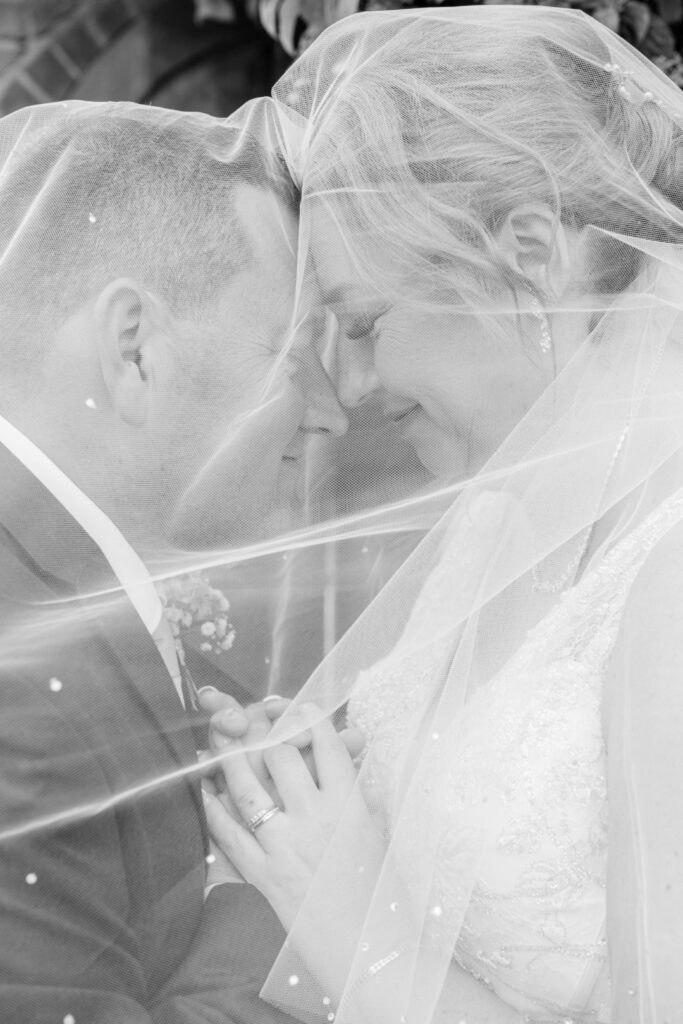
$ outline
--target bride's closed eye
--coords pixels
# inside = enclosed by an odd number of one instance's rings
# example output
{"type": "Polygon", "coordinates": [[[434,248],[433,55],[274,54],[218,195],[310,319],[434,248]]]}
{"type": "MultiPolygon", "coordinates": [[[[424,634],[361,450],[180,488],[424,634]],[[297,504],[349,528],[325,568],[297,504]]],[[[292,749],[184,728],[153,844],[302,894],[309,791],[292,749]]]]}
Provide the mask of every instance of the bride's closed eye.
{"type": "Polygon", "coordinates": [[[380,314],[372,314],[354,318],[349,324],[344,326],[344,332],[349,340],[359,340],[364,337],[373,335],[377,322],[380,318],[380,314]]]}
{"type": "Polygon", "coordinates": [[[332,308],[338,323],[347,339],[355,341],[373,334],[379,321],[388,311],[388,307],[383,303],[374,302],[370,303],[359,303],[356,302],[338,306],[336,310],[332,308]]]}

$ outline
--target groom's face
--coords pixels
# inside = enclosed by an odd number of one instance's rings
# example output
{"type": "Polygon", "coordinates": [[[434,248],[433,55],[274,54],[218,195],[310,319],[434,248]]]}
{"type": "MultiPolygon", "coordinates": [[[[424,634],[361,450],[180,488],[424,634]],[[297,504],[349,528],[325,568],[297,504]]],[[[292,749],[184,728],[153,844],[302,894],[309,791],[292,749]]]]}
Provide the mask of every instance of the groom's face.
{"type": "Polygon", "coordinates": [[[301,506],[301,483],[304,446],[308,432],[344,433],[348,424],[314,350],[292,334],[296,268],[297,218],[273,194],[244,186],[235,199],[246,242],[244,268],[233,276],[213,303],[206,324],[188,324],[184,338],[180,331],[171,373],[176,385],[160,412],[159,421],[166,419],[170,427],[165,442],[168,472],[174,480],[173,512],[167,525],[168,540],[189,548],[255,540],[297,525],[297,511],[301,506]]]}

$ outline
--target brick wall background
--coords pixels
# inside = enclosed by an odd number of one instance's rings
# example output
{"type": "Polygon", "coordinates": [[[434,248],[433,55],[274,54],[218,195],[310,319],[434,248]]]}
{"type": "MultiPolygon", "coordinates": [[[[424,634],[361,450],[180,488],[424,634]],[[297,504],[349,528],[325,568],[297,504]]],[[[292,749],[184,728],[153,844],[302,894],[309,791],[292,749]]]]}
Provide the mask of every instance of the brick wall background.
{"type": "Polygon", "coordinates": [[[193,22],[193,0],[0,0],[0,115],[35,102],[58,101],[67,98],[132,100],[185,109],[200,109],[223,117],[246,99],[266,93],[284,63],[277,46],[247,21],[237,16],[233,24],[206,23],[198,26],[193,22]]]}

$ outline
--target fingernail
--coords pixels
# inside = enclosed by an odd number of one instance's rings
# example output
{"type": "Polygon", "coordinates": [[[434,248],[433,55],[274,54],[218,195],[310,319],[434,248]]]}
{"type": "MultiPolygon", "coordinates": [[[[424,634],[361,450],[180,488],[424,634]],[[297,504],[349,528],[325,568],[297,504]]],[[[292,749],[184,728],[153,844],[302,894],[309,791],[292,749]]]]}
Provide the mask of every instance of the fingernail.
{"type": "Polygon", "coordinates": [[[215,713],[213,720],[215,722],[226,722],[230,719],[233,719],[235,715],[239,713],[237,708],[224,708],[215,713]]]}
{"type": "Polygon", "coordinates": [[[280,695],[272,694],[263,698],[263,703],[270,701],[278,700],[282,700],[283,699],[280,695]]]}
{"type": "Polygon", "coordinates": [[[209,685],[204,685],[197,690],[197,694],[200,695],[206,692],[218,692],[216,687],[209,685]]]}
{"type": "Polygon", "coordinates": [[[201,790],[202,798],[205,806],[209,806],[211,802],[211,796],[202,786],[201,790]]]}
{"type": "Polygon", "coordinates": [[[223,748],[230,746],[233,742],[231,738],[218,733],[213,736],[213,742],[216,747],[223,748]]]}

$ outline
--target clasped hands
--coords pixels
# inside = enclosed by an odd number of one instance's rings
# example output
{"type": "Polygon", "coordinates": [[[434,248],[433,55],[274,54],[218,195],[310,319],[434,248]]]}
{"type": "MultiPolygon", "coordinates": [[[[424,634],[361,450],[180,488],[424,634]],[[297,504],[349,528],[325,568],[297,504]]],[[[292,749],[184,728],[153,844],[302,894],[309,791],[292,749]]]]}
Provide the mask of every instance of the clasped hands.
{"type": "Polygon", "coordinates": [[[202,759],[211,765],[202,783],[208,824],[213,843],[208,883],[244,880],[256,886],[268,900],[286,928],[293,919],[341,817],[350,813],[361,831],[371,827],[368,811],[357,788],[355,760],[365,744],[362,735],[354,728],[338,732],[316,705],[304,704],[296,713],[285,741],[268,744],[272,728],[292,702],[274,697],[244,709],[235,700],[215,690],[205,689],[200,692],[200,706],[211,715],[209,730],[209,750],[202,759]]]}

